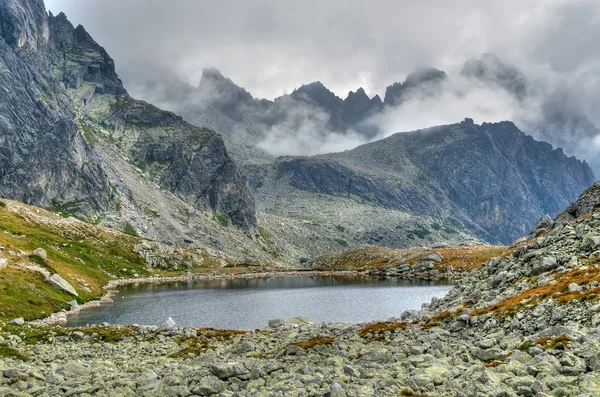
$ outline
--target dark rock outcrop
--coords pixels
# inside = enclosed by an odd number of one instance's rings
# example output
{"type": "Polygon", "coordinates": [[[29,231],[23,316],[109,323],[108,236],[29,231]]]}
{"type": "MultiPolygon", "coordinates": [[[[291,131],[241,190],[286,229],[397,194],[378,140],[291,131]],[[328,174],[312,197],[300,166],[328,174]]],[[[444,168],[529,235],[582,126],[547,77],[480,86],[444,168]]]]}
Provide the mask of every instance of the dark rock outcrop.
{"type": "Polygon", "coordinates": [[[579,217],[592,213],[600,208],[600,182],[596,182],[596,183],[584,192],[583,192],[579,198],[563,211],[559,213],[555,219],[555,223],[565,223],[579,217]]]}

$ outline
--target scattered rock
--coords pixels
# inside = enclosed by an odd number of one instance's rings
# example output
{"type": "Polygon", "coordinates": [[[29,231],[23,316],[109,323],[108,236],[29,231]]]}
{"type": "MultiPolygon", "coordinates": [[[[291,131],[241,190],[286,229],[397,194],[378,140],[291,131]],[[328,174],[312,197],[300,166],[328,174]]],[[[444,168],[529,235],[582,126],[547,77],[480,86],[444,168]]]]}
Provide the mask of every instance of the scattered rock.
{"type": "Polygon", "coordinates": [[[230,363],[213,365],[210,368],[211,373],[220,379],[228,379],[233,377],[237,377],[241,379],[247,376],[249,372],[244,366],[244,365],[238,362],[234,362],[230,363]]]}
{"type": "Polygon", "coordinates": [[[437,263],[442,262],[444,258],[443,257],[440,253],[436,252],[432,252],[427,254],[422,257],[421,256],[421,261],[426,262],[433,262],[437,263]]]}
{"type": "Polygon", "coordinates": [[[340,384],[336,382],[334,382],[331,386],[329,393],[329,397],[346,397],[346,393],[340,384]]]}

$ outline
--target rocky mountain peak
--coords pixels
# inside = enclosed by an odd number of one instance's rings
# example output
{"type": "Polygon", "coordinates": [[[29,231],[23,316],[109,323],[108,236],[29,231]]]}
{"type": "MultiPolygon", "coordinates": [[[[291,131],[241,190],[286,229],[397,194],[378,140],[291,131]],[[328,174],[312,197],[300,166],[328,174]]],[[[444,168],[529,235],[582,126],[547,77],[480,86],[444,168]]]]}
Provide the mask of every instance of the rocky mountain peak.
{"type": "Polygon", "coordinates": [[[43,1],[44,0],[30,0],[26,1],[16,0],[2,0],[0,3],[0,35],[8,45],[14,48],[19,48],[27,46],[37,50],[42,48],[47,44],[49,36],[48,18],[43,1]]]}
{"type": "Polygon", "coordinates": [[[404,82],[404,86],[417,86],[422,84],[431,83],[440,83],[448,79],[448,77],[446,73],[438,69],[431,67],[425,67],[416,70],[408,75],[404,82]]]}
{"type": "MultiPolygon", "coordinates": [[[[366,93],[362,87],[355,92],[350,92],[345,100],[344,100],[342,112],[342,120],[345,125],[356,128],[356,125],[361,123],[366,119],[382,109],[383,104],[379,96],[375,96],[372,100],[366,93]]],[[[377,133],[374,131],[369,133],[372,134],[377,133]]],[[[366,131],[360,131],[364,133],[366,131]]]]}
{"type": "Polygon", "coordinates": [[[352,91],[349,92],[344,102],[347,103],[359,104],[363,106],[370,102],[370,99],[363,88],[361,86],[356,92],[352,91]]]}
{"type": "Polygon", "coordinates": [[[319,81],[317,81],[306,85],[303,85],[294,91],[290,96],[296,99],[301,99],[310,102],[328,109],[333,109],[341,106],[343,101],[327,88],[319,81]]]}
{"type": "Polygon", "coordinates": [[[75,89],[79,88],[83,82],[92,83],[95,87],[95,93],[109,93],[115,95],[125,95],[126,91],[115,70],[115,63],[103,47],[98,44],[81,25],[74,27],[63,12],[55,16],[50,15],[48,19],[49,33],[49,48],[63,55],[61,59],[56,61],[55,66],[58,73],[62,73],[65,86],[75,89]]]}
{"type": "Polygon", "coordinates": [[[411,95],[429,96],[434,95],[439,92],[441,84],[448,80],[446,73],[438,69],[431,67],[425,67],[416,70],[408,75],[403,83],[397,82],[387,87],[384,101],[385,105],[392,106],[399,105],[411,95]]]}
{"type": "Polygon", "coordinates": [[[226,77],[216,68],[204,68],[201,77],[197,90],[204,96],[209,98],[221,106],[235,106],[245,102],[252,101],[253,99],[252,95],[244,89],[234,83],[231,79],[226,77]]]}

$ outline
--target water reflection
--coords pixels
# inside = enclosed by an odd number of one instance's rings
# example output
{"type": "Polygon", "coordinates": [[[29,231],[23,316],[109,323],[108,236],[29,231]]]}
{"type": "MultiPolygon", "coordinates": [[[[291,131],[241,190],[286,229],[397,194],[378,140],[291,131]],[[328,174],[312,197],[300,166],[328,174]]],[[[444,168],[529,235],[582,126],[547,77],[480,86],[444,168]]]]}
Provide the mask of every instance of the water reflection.
{"type": "Polygon", "coordinates": [[[360,322],[399,316],[403,310],[420,308],[421,304],[429,301],[433,296],[442,297],[452,288],[449,281],[402,280],[394,279],[379,280],[365,277],[308,276],[298,277],[221,280],[184,281],[160,284],[135,284],[120,287],[114,305],[88,309],[69,317],[69,326],[73,326],[106,322],[118,324],[160,324],[168,317],[172,317],[183,326],[249,329],[264,327],[269,319],[307,316],[316,321],[335,321],[360,322]]]}

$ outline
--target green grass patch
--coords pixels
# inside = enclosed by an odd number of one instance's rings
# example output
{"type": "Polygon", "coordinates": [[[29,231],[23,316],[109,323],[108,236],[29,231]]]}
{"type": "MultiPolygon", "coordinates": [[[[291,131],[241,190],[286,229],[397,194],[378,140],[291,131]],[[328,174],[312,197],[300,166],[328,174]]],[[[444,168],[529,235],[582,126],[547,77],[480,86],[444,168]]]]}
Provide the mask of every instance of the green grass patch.
{"type": "Polygon", "coordinates": [[[138,235],[137,231],[136,230],[132,224],[128,222],[126,222],[126,224],[123,230],[123,232],[131,236],[137,237],[138,235]]]}
{"type": "Polygon", "coordinates": [[[51,211],[58,213],[61,215],[70,215],[77,212],[81,204],[85,203],[86,199],[77,199],[79,200],[65,201],[53,200],[50,207],[51,211]]]}
{"type": "Polygon", "coordinates": [[[7,321],[20,317],[30,320],[47,316],[53,313],[69,307],[68,302],[73,299],[71,296],[52,287],[46,282],[43,275],[39,273],[20,269],[8,268],[4,268],[0,273],[0,319],[7,321]]]}
{"type": "Polygon", "coordinates": [[[220,225],[224,227],[228,227],[229,225],[229,221],[228,216],[224,214],[216,213],[214,216],[215,221],[220,225]]]}
{"type": "Polygon", "coordinates": [[[0,358],[9,358],[16,359],[27,362],[29,359],[19,351],[6,345],[2,344],[0,344],[0,358]]]}
{"type": "Polygon", "coordinates": [[[54,327],[20,326],[7,325],[2,328],[0,334],[7,335],[9,334],[19,335],[25,344],[30,345],[34,345],[43,342],[48,342],[50,337],[58,337],[71,335],[74,332],[80,332],[88,336],[93,336],[100,341],[110,343],[116,343],[120,341],[124,338],[132,336],[138,328],[130,326],[106,326],[108,327],[98,326],[69,328],[54,326],[54,327]]]}
{"type": "Polygon", "coordinates": [[[79,125],[83,134],[84,138],[88,144],[92,147],[96,145],[98,141],[91,126],[89,126],[85,120],[81,119],[79,119],[79,125]]]}
{"type": "Polygon", "coordinates": [[[28,254],[29,261],[34,263],[49,271],[52,275],[57,273],[55,269],[42,258],[39,256],[34,254],[30,254],[29,256],[28,254]]]}
{"type": "Polygon", "coordinates": [[[198,355],[207,351],[208,350],[216,350],[215,346],[211,345],[211,340],[226,341],[233,339],[234,337],[244,335],[247,331],[214,329],[210,328],[205,328],[201,329],[197,329],[197,336],[184,336],[176,338],[174,341],[182,347],[182,348],[169,356],[173,358],[178,358],[190,354],[198,355]]]}
{"type": "Polygon", "coordinates": [[[127,109],[133,105],[134,101],[129,97],[125,97],[127,98],[117,98],[116,101],[110,104],[110,111],[111,113],[115,113],[123,111],[127,109]]]}
{"type": "Polygon", "coordinates": [[[420,238],[418,239],[423,239],[432,233],[431,232],[431,231],[422,225],[420,225],[416,228],[412,229],[407,232],[407,238],[411,239],[420,238]]]}
{"type": "Polygon", "coordinates": [[[340,246],[344,247],[348,247],[348,243],[343,239],[339,238],[336,238],[335,240],[340,246]]]}

